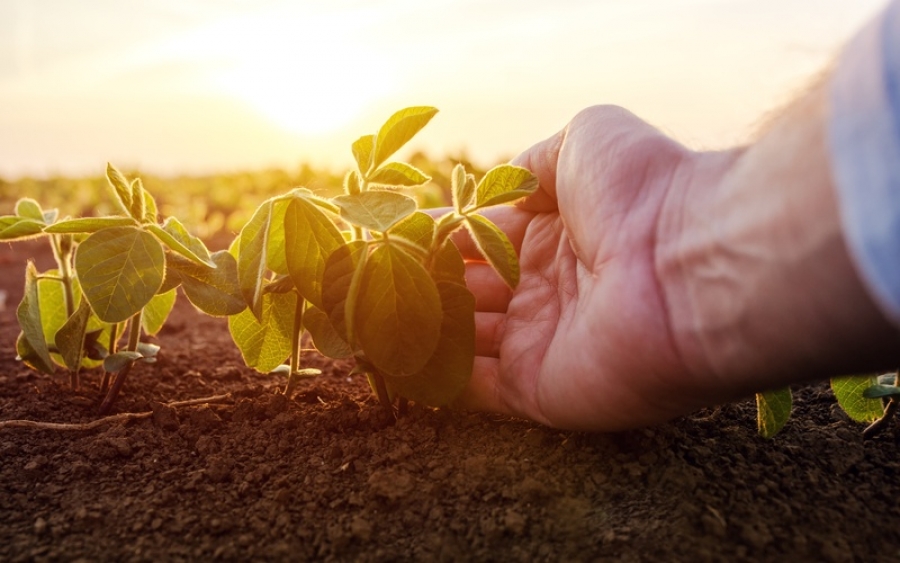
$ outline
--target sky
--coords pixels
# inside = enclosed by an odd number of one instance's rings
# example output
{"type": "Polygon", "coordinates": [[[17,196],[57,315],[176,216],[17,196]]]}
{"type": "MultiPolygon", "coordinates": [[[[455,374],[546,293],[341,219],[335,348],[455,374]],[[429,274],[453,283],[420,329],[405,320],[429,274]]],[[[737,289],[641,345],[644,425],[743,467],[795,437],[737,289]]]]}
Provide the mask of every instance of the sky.
{"type": "Polygon", "coordinates": [[[409,148],[436,155],[464,153],[483,165],[510,157],[557,131],[582,108],[604,103],[622,105],[693,149],[717,149],[745,142],[764,119],[795,96],[840,52],[841,46],[885,4],[881,0],[454,0],[89,0],[0,0],[0,178],[101,175],[108,160],[121,168],[170,175],[298,166],[301,162],[342,170],[352,166],[350,143],[362,134],[373,133],[392,112],[411,105],[435,105],[441,111],[409,148]]]}

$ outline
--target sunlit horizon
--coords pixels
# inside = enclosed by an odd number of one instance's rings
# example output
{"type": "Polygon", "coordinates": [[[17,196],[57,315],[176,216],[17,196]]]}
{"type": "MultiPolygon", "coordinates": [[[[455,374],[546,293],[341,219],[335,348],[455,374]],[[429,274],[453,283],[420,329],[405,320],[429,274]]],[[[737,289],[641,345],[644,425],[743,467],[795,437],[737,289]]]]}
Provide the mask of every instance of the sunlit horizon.
{"type": "Polygon", "coordinates": [[[790,99],[830,61],[853,32],[885,4],[879,0],[855,2],[797,0],[783,2],[638,0],[631,2],[577,0],[468,2],[391,0],[375,5],[357,0],[291,2],[280,0],[175,2],[11,0],[0,7],[0,179],[102,174],[108,160],[124,168],[164,175],[212,173],[310,164],[342,170],[351,164],[350,142],[374,129],[395,110],[410,105],[434,105],[442,111],[409,148],[436,156],[463,152],[484,165],[511,156],[557,131],[582,108],[599,103],[621,104],[690,147],[717,149],[746,141],[764,116],[790,99]]]}

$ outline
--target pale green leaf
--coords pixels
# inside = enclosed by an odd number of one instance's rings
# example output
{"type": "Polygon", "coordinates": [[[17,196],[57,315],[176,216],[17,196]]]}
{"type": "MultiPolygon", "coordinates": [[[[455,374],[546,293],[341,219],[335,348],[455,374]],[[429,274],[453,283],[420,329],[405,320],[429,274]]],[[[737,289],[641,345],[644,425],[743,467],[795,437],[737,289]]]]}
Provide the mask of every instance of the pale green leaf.
{"type": "Polygon", "coordinates": [[[13,216],[4,216],[0,218],[0,241],[8,241],[25,240],[30,238],[34,238],[42,234],[45,226],[43,222],[32,219],[13,216]]]}
{"type": "Polygon", "coordinates": [[[303,297],[317,307],[323,308],[322,294],[323,282],[326,260],[336,249],[344,245],[344,240],[340,232],[327,215],[317,206],[300,196],[290,201],[284,217],[284,231],[287,265],[293,283],[303,297]]]}
{"type": "Polygon", "coordinates": [[[392,155],[404,145],[434,117],[438,111],[436,108],[422,106],[405,108],[393,114],[380,129],[375,137],[372,158],[371,169],[376,169],[392,155]]]}
{"type": "Polygon", "coordinates": [[[343,183],[343,193],[349,195],[356,194],[361,192],[361,179],[358,171],[352,170],[345,175],[343,183]]]}
{"type": "Polygon", "coordinates": [[[399,236],[426,250],[430,248],[434,237],[435,225],[434,219],[429,215],[421,211],[417,211],[394,225],[389,231],[391,238],[399,236]]]}
{"type": "Polygon", "coordinates": [[[124,215],[130,215],[132,204],[132,196],[131,187],[124,175],[110,163],[107,164],[107,179],[114,192],[116,205],[124,215]]]}
{"type": "Polygon", "coordinates": [[[475,192],[474,187],[474,180],[470,183],[465,168],[462,164],[456,164],[451,174],[451,197],[454,208],[458,214],[462,214],[464,209],[469,206],[473,198],[475,192]]]}
{"type": "Polygon", "coordinates": [[[54,369],[43,327],[37,277],[38,273],[32,261],[28,261],[26,266],[25,287],[23,298],[17,309],[17,318],[22,331],[21,344],[17,346],[18,353],[26,363],[38,370],[49,374],[53,373],[54,369]]]}
{"type": "Polygon", "coordinates": [[[369,183],[388,186],[407,187],[421,186],[432,179],[423,172],[409,164],[398,162],[390,162],[380,167],[369,175],[369,183]]]}
{"type": "Polygon", "coordinates": [[[514,248],[505,233],[487,219],[479,215],[466,215],[466,224],[477,246],[482,254],[510,288],[515,288],[518,284],[520,272],[518,259],[514,248]]]}
{"type": "Polygon", "coordinates": [[[362,174],[366,174],[372,167],[372,157],[375,139],[375,135],[366,135],[357,139],[352,145],[352,152],[357,163],[358,169],[362,174]]]}
{"type": "Polygon", "coordinates": [[[858,422],[872,422],[882,417],[883,409],[882,400],[875,398],[868,398],[863,394],[867,389],[878,384],[878,378],[874,375],[864,375],[860,376],[850,376],[831,378],[831,387],[842,409],[854,420],[858,422]]]}
{"type": "Polygon", "coordinates": [[[356,308],[355,323],[357,340],[371,362],[382,372],[396,376],[407,376],[419,372],[434,352],[440,335],[441,321],[441,300],[435,284],[422,265],[401,250],[390,245],[385,245],[375,249],[367,260],[356,308]]]}
{"type": "Polygon", "coordinates": [[[148,223],[145,227],[156,236],[171,250],[192,261],[202,266],[214,268],[215,264],[211,261],[209,252],[205,245],[200,239],[189,232],[177,218],[169,217],[161,227],[155,223],[148,223]]]}
{"type": "Polygon", "coordinates": [[[309,333],[317,350],[323,355],[335,359],[346,358],[352,356],[352,350],[346,341],[334,327],[327,314],[320,309],[309,305],[304,313],[303,322],[304,326],[309,333]]]}
{"type": "Polygon", "coordinates": [[[69,370],[76,371],[80,369],[85,353],[85,339],[92,313],[87,300],[82,299],[80,304],[72,316],[71,315],[55,334],[55,344],[61,355],[66,366],[69,370]]]}
{"type": "Polygon", "coordinates": [[[208,315],[217,316],[224,316],[233,315],[241,312],[248,306],[242,296],[238,280],[238,265],[234,257],[226,251],[222,250],[212,254],[210,259],[217,267],[213,269],[197,265],[191,262],[175,260],[170,261],[172,269],[176,269],[180,277],[181,284],[187,298],[194,306],[208,315]]]}
{"type": "Polygon", "coordinates": [[[106,357],[103,362],[103,367],[106,372],[114,373],[120,371],[137,360],[143,358],[141,353],[134,351],[121,351],[106,357]]]}
{"type": "Polygon", "coordinates": [[[133,227],[115,227],[96,232],[89,236],[78,246],[75,256],[75,268],[85,295],[95,313],[101,320],[112,323],[125,321],[142,309],[157,293],[163,282],[166,261],[164,251],[158,240],[149,233],[133,227]]]}
{"type": "Polygon", "coordinates": [[[790,417],[792,405],[792,396],[790,388],[785,388],[777,390],[756,394],[758,423],[758,433],[765,438],[773,438],[783,427],[790,417]]]}
{"type": "Polygon", "coordinates": [[[396,224],[416,211],[417,205],[414,199],[400,193],[385,191],[369,191],[353,195],[346,195],[335,197],[332,201],[341,208],[341,218],[351,224],[378,232],[386,231],[396,224]]]}
{"type": "Polygon", "coordinates": [[[70,219],[65,219],[54,224],[46,227],[44,231],[51,234],[65,234],[94,233],[101,230],[114,227],[120,227],[135,226],[136,222],[131,217],[127,217],[107,216],[109,217],[90,217],[70,219]]]}
{"type": "Polygon", "coordinates": [[[156,223],[158,215],[158,206],[153,196],[146,190],[143,191],[145,213],[144,211],[143,223],[156,223]]]}
{"type": "Polygon", "coordinates": [[[266,264],[267,268],[280,275],[289,275],[286,252],[287,253],[285,226],[286,211],[291,201],[296,198],[290,199],[277,199],[273,202],[272,213],[267,241],[266,260],[266,264]]]}
{"type": "Polygon", "coordinates": [[[249,309],[228,318],[229,330],[247,365],[263,373],[269,373],[285,361],[292,351],[292,337],[297,295],[292,293],[265,293],[260,302],[260,317],[259,321],[249,309]]]}
{"type": "Polygon", "coordinates": [[[239,284],[243,298],[250,308],[251,313],[260,319],[262,314],[261,310],[264,282],[267,269],[267,259],[268,239],[271,223],[274,201],[268,200],[262,204],[241,230],[237,244],[237,263],[239,284]]]}
{"type": "Polygon", "coordinates": [[[533,193],[538,187],[538,181],[532,172],[524,168],[508,164],[504,164],[489,170],[476,188],[476,208],[510,202],[533,193]]]}
{"type": "Polygon", "coordinates": [[[148,304],[144,307],[141,319],[143,329],[145,333],[152,336],[157,334],[164,325],[175,304],[177,292],[174,288],[169,291],[155,295],[148,304]]]}
{"type": "Polygon", "coordinates": [[[146,206],[145,191],[142,182],[140,178],[137,178],[132,181],[131,185],[132,203],[130,213],[133,218],[139,222],[144,220],[146,212],[146,206]]]}
{"type": "Polygon", "coordinates": [[[436,284],[440,295],[443,314],[438,345],[434,353],[420,372],[408,377],[385,376],[386,382],[393,393],[422,404],[438,407],[448,405],[454,401],[467,385],[471,377],[475,354],[475,298],[467,288],[456,283],[440,282],[436,284]]]}
{"type": "MultiPolygon", "coordinates": [[[[41,320],[45,341],[50,345],[55,343],[57,333],[67,321],[68,307],[63,283],[59,279],[45,278],[37,279],[38,294],[40,302],[41,320]]],[[[43,273],[49,276],[59,276],[59,271],[54,269],[43,273]]],[[[58,356],[50,355],[55,359],[63,359],[58,356]]],[[[76,305],[73,302],[72,308],[73,312],[76,305]]]]}
{"type": "Polygon", "coordinates": [[[18,217],[35,220],[43,223],[45,220],[44,213],[40,205],[36,200],[29,198],[22,198],[16,202],[15,209],[15,213],[18,217]]]}

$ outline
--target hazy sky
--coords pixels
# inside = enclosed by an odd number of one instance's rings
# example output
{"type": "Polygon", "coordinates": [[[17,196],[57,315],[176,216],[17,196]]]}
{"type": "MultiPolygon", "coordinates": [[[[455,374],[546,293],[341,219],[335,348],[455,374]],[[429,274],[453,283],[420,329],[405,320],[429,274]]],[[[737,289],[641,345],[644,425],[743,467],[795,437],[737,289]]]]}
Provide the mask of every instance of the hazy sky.
{"type": "Polygon", "coordinates": [[[442,111],[414,143],[434,154],[464,150],[483,163],[514,154],[558,130],[581,108],[602,102],[624,106],[691,146],[717,148],[744,141],[765,113],[788,101],[835,54],[852,33],[885,4],[882,0],[507,0],[477,1],[365,0],[0,0],[0,176],[102,173],[108,160],[119,166],[167,174],[297,165],[302,160],[345,169],[352,163],[348,145],[360,135],[373,132],[390,113],[407,105],[434,105],[442,111]]]}

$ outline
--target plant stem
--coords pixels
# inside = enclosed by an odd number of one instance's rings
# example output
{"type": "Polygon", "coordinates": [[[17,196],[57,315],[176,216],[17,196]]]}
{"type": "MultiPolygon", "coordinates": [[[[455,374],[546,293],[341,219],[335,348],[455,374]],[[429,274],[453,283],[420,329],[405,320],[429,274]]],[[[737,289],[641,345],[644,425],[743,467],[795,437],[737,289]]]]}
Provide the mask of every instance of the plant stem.
{"type": "Polygon", "coordinates": [[[383,376],[378,371],[374,371],[368,375],[370,375],[371,379],[374,383],[375,390],[381,404],[393,414],[393,405],[388,392],[383,376]]]}
{"type": "MultiPolygon", "coordinates": [[[[119,327],[119,323],[113,323],[110,327],[110,336],[109,343],[107,348],[108,354],[112,354],[116,353],[117,343],[119,335],[118,333],[119,327]]],[[[105,395],[109,387],[110,373],[104,370],[103,376],[100,389],[100,394],[105,395]]]]}
{"type": "MultiPolygon", "coordinates": [[[[109,391],[100,406],[99,410],[99,414],[103,415],[109,412],[135,362],[133,361],[127,364],[116,376],[114,381],[109,391]]],[[[130,318],[129,323],[129,336],[128,351],[136,351],[140,342],[142,313],[142,309],[130,318]]]]}
{"type": "MultiPolygon", "coordinates": [[[[885,406],[882,417],[875,421],[863,431],[863,438],[868,439],[878,434],[894,416],[900,404],[895,397],[891,397],[885,406]]],[[[900,369],[895,374],[894,387],[900,387],[900,369]]]]}
{"type": "Polygon", "coordinates": [[[295,311],[292,338],[292,349],[290,363],[290,371],[287,383],[284,391],[284,395],[290,397],[296,384],[298,370],[299,372],[302,351],[301,344],[303,329],[303,319],[306,300],[298,294],[295,311]]]}

